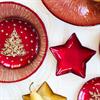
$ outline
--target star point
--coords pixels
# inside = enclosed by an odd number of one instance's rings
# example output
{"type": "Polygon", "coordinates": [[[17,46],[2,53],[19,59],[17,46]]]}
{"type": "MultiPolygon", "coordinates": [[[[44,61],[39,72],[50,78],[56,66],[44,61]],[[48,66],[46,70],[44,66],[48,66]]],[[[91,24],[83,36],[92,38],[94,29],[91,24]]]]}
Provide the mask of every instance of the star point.
{"type": "Polygon", "coordinates": [[[37,92],[43,97],[43,100],[67,100],[66,97],[59,95],[53,92],[51,88],[50,87],[47,82],[44,82],[40,88],[39,88],[37,92]]]}
{"type": "MultiPolygon", "coordinates": [[[[36,92],[39,96],[41,96],[42,99],[43,100],[67,100],[67,98],[63,96],[57,94],[53,92],[51,88],[50,87],[47,82],[44,82],[36,92]]],[[[28,94],[23,96],[23,100],[31,100],[31,97],[32,94],[28,94]]],[[[33,100],[41,100],[41,99],[32,99],[33,100]]],[[[34,95],[35,94],[33,94],[33,95],[34,95]]],[[[32,97],[33,97],[33,96],[32,95],[32,97]]]]}

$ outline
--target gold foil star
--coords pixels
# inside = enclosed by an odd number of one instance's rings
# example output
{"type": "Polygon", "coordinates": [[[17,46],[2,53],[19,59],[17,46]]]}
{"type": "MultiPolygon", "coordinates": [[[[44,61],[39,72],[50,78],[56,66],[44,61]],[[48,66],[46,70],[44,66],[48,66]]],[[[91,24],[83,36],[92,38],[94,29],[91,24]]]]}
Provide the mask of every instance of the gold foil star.
{"type": "Polygon", "coordinates": [[[23,96],[23,100],[30,100],[30,94],[25,95],[23,96]]]}
{"type": "Polygon", "coordinates": [[[67,100],[67,98],[63,96],[57,94],[53,92],[49,85],[46,83],[48,82],[44,82],[41,86],[36,92],[32,92],[29,94],[23,96],[23,100],[67,100]]]}
{"type": "Polygon", "coordinates": [[[57,94],[53,92],[49,85],[48,86],[47,82],[44,82],[40,88],[38,89],[37,93],[41,95],[43,99],[44,100],[67,100],[67,98],[63,96],[57,94]]]}
{"type": "Polygon", "coordinates": [[[30,94],[23,96],[23,99],[26,100],[43,100],[43,99],[36,91],[32,91],[30,94]]]}

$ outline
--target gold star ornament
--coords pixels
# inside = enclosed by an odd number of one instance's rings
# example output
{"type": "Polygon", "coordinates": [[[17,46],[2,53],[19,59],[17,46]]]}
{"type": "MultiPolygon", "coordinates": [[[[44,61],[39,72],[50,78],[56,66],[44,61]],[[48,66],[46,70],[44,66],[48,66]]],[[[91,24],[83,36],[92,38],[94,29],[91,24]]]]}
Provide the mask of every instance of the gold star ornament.
{"type": "Polygon", "coordinates": [[[44,82],[41,86],[37,91],[33,91],[29,94],[23,96],[23,100],[67,100],[67,98],[63,96],[57,94],[53,92],[49,85],[48,86],[47,82],[44,82]]]}

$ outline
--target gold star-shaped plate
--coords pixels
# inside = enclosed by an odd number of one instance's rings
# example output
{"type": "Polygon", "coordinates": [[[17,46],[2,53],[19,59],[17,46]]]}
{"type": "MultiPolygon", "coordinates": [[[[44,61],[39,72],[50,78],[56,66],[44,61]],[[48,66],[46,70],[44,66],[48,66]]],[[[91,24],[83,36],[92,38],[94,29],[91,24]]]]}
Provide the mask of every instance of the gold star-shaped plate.
{"type": "MultiPolygon", "coordinates": [[[[67,100],[67,98],[63,96],[57,94],[53,92],[51,88],[50,87],[47,82],[44,82],[41,86],[37,91],[37,92],[43,99],[44,100],[67,100]]],[[[32,100],[30,98],[30,94],[25,95],[23,96],[23,100],[32,100]]]]}

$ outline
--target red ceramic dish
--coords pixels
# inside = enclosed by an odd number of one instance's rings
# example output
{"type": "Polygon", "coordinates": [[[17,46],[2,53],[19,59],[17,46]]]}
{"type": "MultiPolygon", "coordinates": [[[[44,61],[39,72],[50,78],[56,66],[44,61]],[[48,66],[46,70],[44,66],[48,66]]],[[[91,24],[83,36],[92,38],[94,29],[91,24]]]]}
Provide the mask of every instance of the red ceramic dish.
{"type": "Polygon", "coordinates": [[[78,98],[78,100],[100,100],[100,77],[99,77],[92,79],[85,84],[80,91],[78,98]]]}
{"type": "Polygon", "coordinates": [[[70,72],[75,74],[83,78],[85,78],[86,74],[86,64],[90,59],[90,58],[97,52],[93,50],[83,46],[82,45],[77,37],[75,33],[72,34],[72,35],[67,41],[64,45],[54,46],[56,47],[51,47],[50,49],[57,61],[57,67],[56,74],[57,76],[62,75],[67,73],[71,73],[70,72]]]}
{"type": "Polygon", "coordinates": [[[11,18],[6,18],[6,19],[0,22],[0,38],[1,36],[0,43],[0,63],[4,65],[6,67],[13,68],[17,68],[22,67],[32,62],[36,56],[38,52],[39,48],[39,38],[37,30],[33,26],[32,24],[19,18],[15,18],[9,17],[11,18]]]}
{"type": "MultiPolygon", "coordinates": [[[[3,39],[1,38],[0,43],[0,64],[1,62],[0,69],[0,82],[15,82],[20,81],[30,76],[31,75],[39,68],[43,61],[45,57],[48,46],[48,43],[47,34],[43,23],[36,13],[30,9],[18,3],[12,2],[0,2],[0,17],[1,15],[0,22],[0,28],[1,32],[0,33],[0,37],[2,37],[3,37],[3,39]],[[20,42],[19,42],[22,52],[17,52],[17,55],[15,51],[11,52],[7,49],[8,45],[10,49],[10,47],[11,43],[8,43],[14,39],[12,38],[16,38],[19,39],[20,42]],[[12,68],[5,68],[7,67],[11,67],[12,68]],[[10,25],[10,27],[12,28],[8,29],[10,25]],[[5,25],[5,26],[2,25],[6,24],[5,25]],[[10,37],[13,36],[15,37],[10,37]],[[14,68],[16,69],[11,69],[14,68]],[[4,67],[5,65],[6,67],[4,67]],[[20,66],[17,66],[18,65],[20,66]],[[18,68],[19,67],[21,68],[18,68]]],[[[18,44],[17,42],[16,46],[18,44]]]]}

